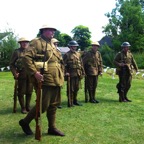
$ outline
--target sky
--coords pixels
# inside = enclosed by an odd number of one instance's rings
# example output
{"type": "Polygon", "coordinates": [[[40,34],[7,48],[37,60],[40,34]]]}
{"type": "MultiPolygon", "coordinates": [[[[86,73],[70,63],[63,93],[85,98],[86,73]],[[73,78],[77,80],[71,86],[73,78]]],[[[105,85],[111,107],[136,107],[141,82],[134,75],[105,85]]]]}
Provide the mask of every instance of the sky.
{"type": "Polygon", "coordinates": [[[71,36],[73,36],[72,35],[71,31],[77,26],[82,25],[88,27],[91,33],[91,40],[94,41],[99,41],[104,35],[104,33],[102,33],[102,26],[104,26],[108,23],[108,19],[105,15],[106,13],[111,12],[114,7],[115,9],[115,5],[116,1],[114,0],[0,0],[0,32],[4,32],[5,30],[12,29],[12,30],[18,38],[23,37],[27,37],[25,38],[31,39],[35,38],[39,30],[42,26],[46,24],[50,26],[54,27],[60,31],[61,33],[65,33],[71,36]]]}

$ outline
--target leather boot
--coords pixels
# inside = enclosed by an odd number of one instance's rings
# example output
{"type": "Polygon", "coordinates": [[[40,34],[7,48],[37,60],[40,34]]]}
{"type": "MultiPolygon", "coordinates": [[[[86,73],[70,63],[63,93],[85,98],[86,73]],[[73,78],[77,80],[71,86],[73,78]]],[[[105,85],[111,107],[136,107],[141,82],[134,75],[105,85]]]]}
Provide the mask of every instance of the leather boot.
{"type": "Polygon", "coordinates": [[[92,91],[90,90],[88,90],[89,94],[89,102],[94,103],[92,97],[92,91]]]}
{"type": "Polygon", "coordinates": [[[48,113],[47,111],[48,124],[49,128],[48,129],[48,134],[50,135],[63,136],[64,136],[64,134],[56,128],[55,124],[56,114],[56,109],[52,108],[49,108],[48,113]]]}
{"type": "Polygon", "coordinates": [[[127,98],[127,92],[124,92],[124,97],[127,102],[133,102],[127,98]]]}
{"type": "Polygon", "coordinates": [[[29,112],[30,110],[30,104],[31,98],[31,94],[27,94],[26,97],[26,111],[29,112]]]}
{"type": "Polygon", "coordinates": [[[125,98],[124,97],[124,92],[120,92],[119,95],[119,102],[127,102],[125,98]]]}
{"type": "Polygon", "coordinates": [[[19,122],[19,124],[22,128],[23,132],[27,135],[32,135],[33,133],[30,127],[29,128],[29,124],[27,124],[22,118],[19,122]]]}
{"type": "Polygon", "coordinates": [[[27,113],[26,109],[24,105],[24,95],[18,95],[19,105],[20,103],[21,108],[21,112],[22,114],[26,114],[27,113]]]}
{"type": "Polygon", "coordinates": [[[97,101],[96,99],[96,95],[95,97],[96,90],[94,90],[92,91],[93,95],[93,101],[94,99],[95,103],[99,103],[98,99],[97,101]]]}
{"type": "Polygon", "coordinates": [[[56,128],[49,128],[48,131],[49,136],[50,135],[61,136],[65,136],[65,134],[56,128]]]}
{"type": "Polygon", "coordinates": [[[74,99],[73,104],[77,106],[81,106],[83,105],[76,100],[75,101],[74,99]]]}

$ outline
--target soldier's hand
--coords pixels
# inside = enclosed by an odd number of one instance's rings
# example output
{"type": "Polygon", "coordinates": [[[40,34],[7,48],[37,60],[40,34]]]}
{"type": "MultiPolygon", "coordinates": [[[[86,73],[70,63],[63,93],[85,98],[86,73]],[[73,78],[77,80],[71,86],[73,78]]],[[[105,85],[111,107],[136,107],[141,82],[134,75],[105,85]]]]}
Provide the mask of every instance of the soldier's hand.
{"type": "Polygon", "coordinates": [[[14,79],[18,79],[19,75],[19,73],[15,73],[14,75],[14,79]]]}
{"type": "Polygon", "coordinates": [[[120,67],[123,67],[127,64],[122,63],[119,64],[120,67]]]}
{"type": "Polygon", "coordinates": [[[36,72],[34,75],[38,82],[39,81],[44,81],[43,77],[44,76],[39,73],[41,72],[36,72]]]}
{"type": "Polygon", "coordinates": [[[100,73],[97,75],[102,76],[102,72],[98,72],[100,73]]]}
{"type": "Polygon", "coordinates": [[[65,76],[70,76],[70,74],[68,73],[66,73],[65,76]]]}

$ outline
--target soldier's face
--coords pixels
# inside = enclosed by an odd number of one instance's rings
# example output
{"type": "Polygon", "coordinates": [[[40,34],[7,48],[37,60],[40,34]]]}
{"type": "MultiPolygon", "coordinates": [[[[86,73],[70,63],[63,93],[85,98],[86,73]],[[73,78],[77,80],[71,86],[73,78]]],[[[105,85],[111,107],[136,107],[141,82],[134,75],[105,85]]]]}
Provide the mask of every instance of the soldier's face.
{"type": "Polygon", "coordinates": [[[71,45],[70,50],[74,52],[75,51],[77,50],[77,46],[72,46],[71,45]]]}
{"type": "Polygon", "coordinates": [[[54,37],[55,31],[54,29],[44,29],[43,32],[43,34],[45,37],[50,39],[54,37]]]}
{"type": "Polygon", "coordinates": [[[123,50],[126,54],[129,49],[129,47],[125,46],[124,48],[123,46],[123,50]]]}
{"type": "Polygon", "coordinates": [[[94,52],[98,50],[99,46],[95,45],[92,45],[92,49],[94,52]]]}
{"type": "Polygon", "coordinates": [[[28,48],[29,44],[29,42],[27,41],[24,41],[20,42],[21,47],[24,48],[28,48]]]}

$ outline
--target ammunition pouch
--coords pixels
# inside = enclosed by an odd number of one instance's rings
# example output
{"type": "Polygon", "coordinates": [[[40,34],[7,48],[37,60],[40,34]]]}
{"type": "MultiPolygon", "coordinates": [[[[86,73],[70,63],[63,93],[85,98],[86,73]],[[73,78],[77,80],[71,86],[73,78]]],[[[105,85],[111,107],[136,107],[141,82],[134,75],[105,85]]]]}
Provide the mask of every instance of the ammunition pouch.
{"type": "Polygon", "coordinates": [[[40,71],[43,69],[45,70],[43,71],[48,71],[48,67],[47,62],[34,62],[35,65],[37,70],[40,71]]]}

